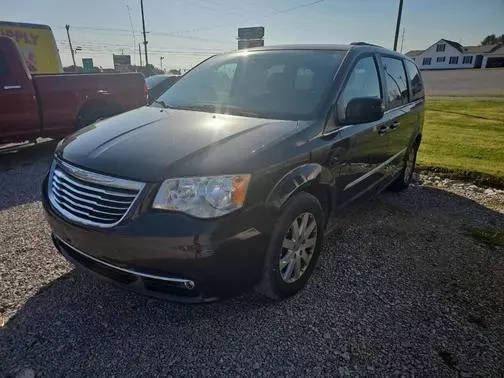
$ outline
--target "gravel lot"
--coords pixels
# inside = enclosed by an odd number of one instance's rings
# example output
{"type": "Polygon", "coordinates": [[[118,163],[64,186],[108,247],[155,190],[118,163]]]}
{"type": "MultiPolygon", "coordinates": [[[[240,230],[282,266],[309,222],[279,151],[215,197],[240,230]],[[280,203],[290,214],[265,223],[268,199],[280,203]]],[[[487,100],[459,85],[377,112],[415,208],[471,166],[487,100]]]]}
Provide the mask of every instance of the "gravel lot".
{"type": "Polygon", "coordinates": [[[504,229],[504,192],[483,189],[463,183],[422,176],[419,182],[403,194],[384,193],[342,215],[339,227],[327,240],[319,265],[308,287],[299,295],[280,303],[271,303],[252,293],[208,305],[180,305],[140,296],[118,289],[75,270],[58,255],[52,245],[39,200],[39,185],[49,165],[54,144],[48,143],[0,157],[0,336],[0,376],[112,376],[137,375],[208,376],[321,376],[349,375],[464,376],[502,376],[504,366],[504,248],[482,244],[466,234],[469,227],[504,229]]]}

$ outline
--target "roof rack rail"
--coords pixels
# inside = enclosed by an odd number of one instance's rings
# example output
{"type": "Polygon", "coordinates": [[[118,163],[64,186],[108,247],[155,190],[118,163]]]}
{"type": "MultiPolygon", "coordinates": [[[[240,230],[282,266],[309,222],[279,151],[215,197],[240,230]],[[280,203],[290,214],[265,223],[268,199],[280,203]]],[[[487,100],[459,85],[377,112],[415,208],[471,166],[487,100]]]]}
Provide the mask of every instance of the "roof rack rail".
{"type": "Polygon", "coordinates": [[[366,46],[383,47],[381,46],[365,42],[360,41],[358,42],[354,42],[350,43],[350,45],[361,46],[366,46]]]}

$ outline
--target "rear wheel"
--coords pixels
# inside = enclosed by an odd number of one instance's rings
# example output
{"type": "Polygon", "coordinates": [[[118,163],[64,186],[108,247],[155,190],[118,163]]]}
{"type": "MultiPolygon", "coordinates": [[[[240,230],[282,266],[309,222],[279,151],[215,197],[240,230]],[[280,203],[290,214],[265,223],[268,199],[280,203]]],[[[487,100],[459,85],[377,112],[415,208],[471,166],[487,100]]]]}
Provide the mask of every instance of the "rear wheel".
{"type": "Polygon", "coordinates": [[[80,129],[93,123],[101,119],[108,118],[121,112],[120,108],[110,105],[105,104],[101,105],[96,105],[85,108],[80,112],[77,121],[77,128],[80,129]]]}
{"type": "Polygon", "coordinates": [[[319,255],[323,237],[323,228],[324,220],[323,213],[320,203],[314,196],[304,192],[295,195],[287,202],[273,232],[265,259],[262,278],[257,288],[260,293],[272,299],[279,300],[295,294],[305,286],[312,273],[319,255]]]}
{"type": "Polygon", "coordinates": [[[406,156],[403,168],[400,175],[396,179],[389,187],[388,189],[394,191],[401,191],[407,189],[411,181],[416,163],[416,159],[418,147],[418,143],[415,143],[409,150],[406,156]]]}

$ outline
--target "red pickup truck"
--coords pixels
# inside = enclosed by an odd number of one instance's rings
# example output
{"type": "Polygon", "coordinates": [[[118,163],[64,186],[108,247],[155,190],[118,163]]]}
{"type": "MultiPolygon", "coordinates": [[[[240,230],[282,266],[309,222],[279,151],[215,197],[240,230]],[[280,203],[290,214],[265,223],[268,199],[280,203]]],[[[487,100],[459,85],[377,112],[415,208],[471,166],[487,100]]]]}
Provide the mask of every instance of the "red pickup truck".
{"type": "Polygon", "coordinates": [[[32,75],[29,70],[14,40],[8,37],[0,37],[0,144],[16,142],[32,141],[39,137],[62,137],[101,118],[107,117],[145,105],[147,101],[147,90],[142,73],[84,74],[48,74],[32,75]]]}

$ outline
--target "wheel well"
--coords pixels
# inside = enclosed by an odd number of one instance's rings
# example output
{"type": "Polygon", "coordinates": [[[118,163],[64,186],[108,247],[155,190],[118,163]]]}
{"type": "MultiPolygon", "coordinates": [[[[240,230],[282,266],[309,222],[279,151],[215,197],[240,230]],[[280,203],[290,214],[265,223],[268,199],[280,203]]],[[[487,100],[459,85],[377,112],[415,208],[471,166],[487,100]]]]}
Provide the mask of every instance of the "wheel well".
{"type": "Polygon", "coordinates": [[[330,189],[325,185],[320,184],[315,182],[303,188],[302,191],[306,192],[312,195],[317,198],[321,205],[322,209],[324,213],[324,217],[325,225],[327,225],[327,222],[331,213],[332,207],[331,199],[330,194],[330,189]]]}
{"type": "Polygon", "coordinates": [[[82,105],[79,110],[76,120],[77,128],[82,124],[80,122],[85,119],[86,115],[93,114],[93,112],[102,111],[104,115],[108,116],[117,114],[123,111],[122,105],[112,102],[105,101],[101,100],[90,100],[82,105]]]}

